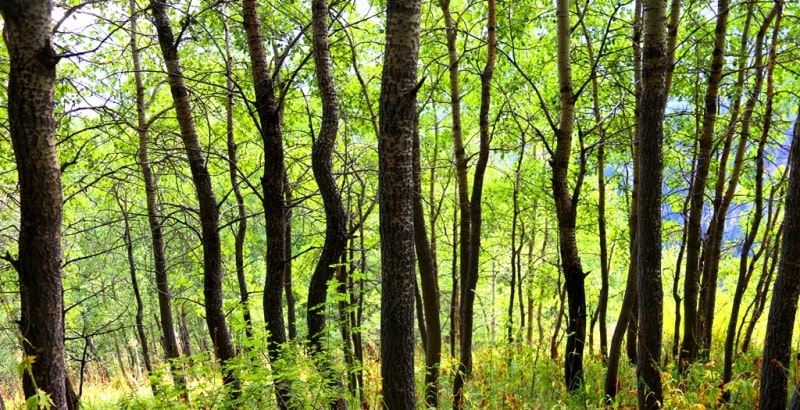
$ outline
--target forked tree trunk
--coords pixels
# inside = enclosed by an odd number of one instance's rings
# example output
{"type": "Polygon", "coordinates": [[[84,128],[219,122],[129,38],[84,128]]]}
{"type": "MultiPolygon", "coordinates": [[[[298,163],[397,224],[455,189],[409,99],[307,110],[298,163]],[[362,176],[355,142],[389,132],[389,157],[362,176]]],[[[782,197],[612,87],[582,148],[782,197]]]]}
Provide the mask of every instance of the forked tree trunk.
{"type": "Polygon", "coordinates": [[[23,392],[26,398],[36,395],[38,389],[48,393],[56,409],[67,409],[64,352],[63,290],[61,278],[61,237],[62,203],[61,173],[56,150],[54,110],[55,68],[59,58],[52,47],[51,18],[52,2],[48,0],[19,0],[0,3],[4,26],[3,35],[8,51],[8,113],[9,129],[17,167],[20,208],[20,227],[18,239],[18,257],[12,264],[18,274],[21,308],[19,326],[24,358],[27,364],[22,373],[23,392]]]}
{"type": "MultiPolygon", "coordinates": [[[[121,198],[117,194],[116,199],[121,211],[123,220],[123,239],[125,247],[131,282],[131,287],[134,294],[136,307],[135,318],[135,325],[137,338],[141,346],[143,359],[147,375],[151,385],[151,390],[155,398],[158,394],[158,386],[153,377],[153,370],[147,337],[145,332],[144,319],[144,306],[141,295],[138,281],[137,272],[132,238],[129,219],[130,219],[129,212],[125,207],[121,198]]],[[[124,368],[120,367],[124,372],[124,368]]]]}
{"type": "Polygon", "coordinates": [[[238,382],[228,364],[236,355],[227,326],[223,306],[223,294],[222,283],[223,277],[221,245],[218,224],[218,210],[209,172],[206,166],[206,159],[196,131],[180,60],[177,50],[177,45],[166,10],[166,2],[162,0],[151,0],[151,6],[160,46],[167,69],[169,85],[184,147],[190,167],[199,206],[199,213],[203,251],[203,287],[206,321],[213,345],[215,354],[221,365],[224,383],[234,398],[238,395],[238,382]]]}
{"type": "MultiPolygon", "coordinates": [[[[285,287],[285,270],[288,262],[286,234],[288,227],[286,205],[284,201],[286,179],[282,135],[281,103],[276,97],[274,80],[268,71],[260,18],[255,0],[244,0],[242,4],[243,23],[246,34],[255,94],[255,106],[259,119],[257,126],[262,139],[264,155],[264,170],[261,182],[263,194],[262,201],[265,217],[267,239],[266,260],[266,276],[263,297],[263,309],[268,335],[267,343],[270,358],[274,364],[278,358],[280,346],[287,342],[284,322],[282,297],[285,287]]],[[[278,378],[276,386],[276,400],[280,409],[287,409],[291,402],[291,393],[287,382],[278,378]]]]}
{"type": "MultiPolygon", "coordinates": [[[[461,280],[461,347],[459,367],[455,377],[453,388],[454,400],[454,408],[464,407],[463,390],[465,378],[472,373],[472,345],[474,314],[473,310],[479,271],[479,265],[482,224],[482,197],[484,177],[488,162],[492,135],[489,122],[489,112],[491,100],[491,84],[496,58],[496,12],[494,0],[488,0],[487,9],[487,59],[481,75],[481,101],[479,111],[479,123],[480,147],[473,177],[473,184],[471,196],[469,203],[469,227],[468,274],[461,280]]],[[[492,340],[494,340],[494,327],[492,327],[492,340]]],[[[462,265],[464,259],[462,254],[462,265]]]]}

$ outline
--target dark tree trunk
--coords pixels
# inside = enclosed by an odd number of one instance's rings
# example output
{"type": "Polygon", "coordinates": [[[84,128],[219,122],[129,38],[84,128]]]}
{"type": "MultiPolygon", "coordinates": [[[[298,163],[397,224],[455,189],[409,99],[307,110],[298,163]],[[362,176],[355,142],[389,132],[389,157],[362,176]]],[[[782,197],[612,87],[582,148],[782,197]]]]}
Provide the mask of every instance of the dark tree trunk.
{"type": "Polygon", "coordinates": [[[700,269],[701,221],[704,208],[704,200],[711,159],[714,131],[718,108],[717,100],[726,50],[726,34],[729,9],[727,0],[718,0],[717,7],[721,12],[717,14],[713,51],[710,66],[710,73],[704,99],[705,105],[701,133],[698,140],[697,165],[690,189],[690,205],[687,235],[687,246],[686,269],[684,285],[684,336],[680,353],[680,369],[685,372],[687,367],[696,360],[701,343],[698,331],[697,304],[700,269]]]}
{"type": "MultiPolygon", "coordinates": [[[[788,378],[792,360],[792,340],[798,300],[800,293],[800,272],[797,268],[800,263],[800,119],[795,121],[789,158],[789,183],[785,203],[785,213],[783,225],[783,238],[777,275],[774,285],[767,324],[761,372],[761,385],[759,395],[759,408],[765,410],[786,409],[788,378]]],[[[777,7],[781,8],[781,3],[777,2],[777,7]]]]}
{"type": "MultiPolygon", "coordinates": [[[[769,71],[769,76],[775,64],[771,61],[763,65],[761,50],[766,33],[773,19],[777,16],[776,26],[780,26],[780,6],[775,6],[765,19],[756,38],[755,75],[755,82],[742,114],[740,135],[737,143],[733,166],[729,179],[723,191],[722,187],[725,180],[725,168],[721,166],[718,178],[714,204],[714,214],[708,229],[703,264],[703,277],[699,313],[703,315],[700,321],[699,333],[702,337],[703,347],[710,351],[716,298],[717,282],[722,243],[728,211],[734,197],[743,168],[750,135],[752,117],[760,96],[765,76],[765,72],[769,71]]],[[[729,128],[728,133],[734,133],[734,125],[729,128]]],[[[777,27],[774,33],[779,33],[777,27]]],[[[772,103],[768,100],[768,106],[772,103]]]]}
{"type": "Polygon", "coordinates": [[[222,266],[221,242],[218,227],[218,210],[209,172],[206,166],[206,159],[196,131],[180,61],[177,50],[177,45],[166,10],[166,2],[162,0],[151,0],[151,7],[162,53],[164,58],[168,73],[168,80],[187,158],[189,163],[199,205],[199,215],[201,227],[201,240],[203,248],[203,261],[204,293],[206,320],[216,356],[222,366],[222,372],[225,385],[230,389],[233,397],[238,395],[238,382],[227,365],[236,355],[227,326],[223,308],[222,282],[224,273],[222,266]]]}
{"type": "Polygon", "coordinates": [[[138,10],[135,1],[131,1],[131,30],[131,50],[136,90],[137,128],[139,146],[138,153],[138,160],[144,184],[146,205],[154,263],[155,278],[159,308],[159,315],[165,355],[170,364],[170,368],[175,378],[176,386],[182,392],[181,396],[184,401],[188,401],[188,394],[186,390],[186,380],[174,360],[180,357],[180,353],[174,327],[173,314],[171,308],[171,296],[160,213],[156,177],[153,173],[149,155],[149,122],[146,115],[147,107],[138,41],[137,18],[138,10]]]}
{"type": "Polygon", "coordinates": [[[380,99],[379,170],[380,230],[382,283],[381,308],[381,369],[384,407],[392,409],[413,409],[416,405],[414,362],[414,291],[415,287],[413,209],[414,184],[413,175],[413,142],[418,126],[416,95],[420,85],[417,81],[421,2],[417,0],[389,0],[387,4],[386,39],[380,99]]]}
{"type": "Polygon", "coordinates": [[[624,338],[631,321],[635,321],[638,313],[634,308],[637,294],[638,250],[636,238],[638,219],[639,183],[639,170],[640,164],[638,135],[640,126],[641,88],[641,70],[642,0],[634,0],[634,20],[632,38],[633,61],[634,67],[635,101],[634,129],[631,140],[632,174],[633,178],[630,197],[628,225],[629,235],[629,252],[630,258],[623,300],[616,326],[612,334],[609,347],[604,388],[605,395],[607,402],[613,403],[617,391],[619,363],[621,358],[621,349],[624,338]]]}
{"type": "Polygon", "coordinates": [[[577,248],[576,235],[576,226],[577,206],[583,175],[583,168],[578,173],[578,179],[572,191],[569,186],[569,165],[572,160],[572,144],[575,112],[575,94],[573,88],[570,55],[570,33],[569,0],[559,0],[557,4],[558,72],[560,92],[560,117],[553,130],[556,136],[556,147],[550,162],[552,167],[552,189],[557,215],[561,263],[565,278],[568,306],[567,340],[565,354],[565,383],[570,391],[577,391],[583,384],[583,357],[586,334],[586,303],[584,283],[585,278],[577,248]]]}
{"type": "MultiPolygon", "coordinates": [[[[286,342],[286,332],[284,323],[282,298],[285,287],[285,274],[286,266],[289,261],[286,253],[287,245],[287,209],[284,200],[286,179],[282,138],[281,102],[276,97],[274,80],[268,71],[260,20],[256,0],[244,0],[242,4],[243,21],[251,63],[251,69],[255,93],[255,106],[259,119],[257,125],[262,139],[264,155],[264,171],[261,180],[263,194],[262,201],[265,217],[267,239],[266,260],[266,276],[263,297],[263,310],[268,333],[268,349],[270,358],[273,363],[278,359],[280,346],[286,342]]],[[[276,390],[276,400],[279,408],[284,409],[290,407],[291,395],[288,384],[279,378],[276,390]]]]}
{"type": "Polygon", "coordinates": [[[426,367],[424,382],[424,394],[426,406],[438,408],[439,370],[442,345],[438,278],[431,247],[426,230],[426,220],[422,202],[421,172],[420,157],[419,134],[415,133],[413,144],[413,175],[415,192],[413,200],[414,222],[414,237],[417,261],[419,267],[422,296],[422,307],[424,311],[425,326],[425,335],[423,339],[426,367]]]}
{"type": "MultiPolygon", "coordinates": [[[[297,337],[296,301],[293,289],[292,258],[292,228],[291,224],[292,216],[292,208],[288,207],[286,210],[285,250],[285,256],[286,262],[284,265],[284,291],[286,299],[286,309],[287,321],[285,326],[288,333],[288,340],[295,340],[297,337]]],[[[292,187],[287,178],[284,185],[285,191],[285,204],[291,204],[293,200],[292,187]]]]}
{"type": "Polygon", "coordinates": [[[136,304],[135,325],[137,338],[141,346],[143,359],[146,371],[151,384],[151,389],[154,396],[158,396],[158,386],[153,377],[153,368],[143,319],[144,317],[144,305],[141,296],[138,280],[133,244],[129,220],[129,213],[122,201],[117,195],[117,200],[123,219],[123,238],[125,246],[131,281],[131,285],[134,295],[136,304]]]}
{"type": "Polygon", "coordinates": [[[325,325],[325,306],[328,283],[333,277],[346,245],[346,217],[339,191],[332,173],[331,161],[337,135],[339,115],[337,97],[333,79],[332,66],[328,36],[328,22],[329,12],[327,0],[313,0],[312,8],[313,47],[316,77],[322,103],[322,122],[320,131],[312,146],[312,170],[323,200],[326,219],[325,239],[321,255],[310,281],[308,296],[308,309],[307,313],[308,337],[313,354],[322,352],[322,335],[325,325]]]}
{"type": "Polygon", "coordinates": [[[54,109],[54,95],[57,58],[51,42],[51,1],[18,0],[0,2],[4,24],[3,37],[7,47],[9,60],[8,77],[8,111],[9,129],[17,167],[20,205],[20,223],[18,242],[18,257],[12,263],[18,274],[21,306],[21,315],[18,321],[24,357],[34,359],[22,372],[23,391],[26,398],[34,396],[39,389],[47,393],[57,409],[67,408],[64,354],[63,290],[61,276],[61,243],[62,193],[59,164],[56,151],[54,109]]]}
{"type": "Polygon", "coordinates": [[[233,69],[232,42],[227,17],[220,15],[223,21],[225,34],[226,66],[226,127],[229,176],[237,207],[235,235],[234,240],[235,266],[245,333],[247,339],[252,339],[253,335],[248,289],[244,261],[244,250],[247,228],[247,213],[243,195],[239,186],[237,147],[234,130],[234,101],[235,85],[233,81],[233,69]]]}
{"type": "Polygon", "coordinates": [[[663,326],[663,292],[661,278],[661,208],[663,169],[663,126],[667,96],[665,91],[667,66],[666,19],[666,2],[644,2],[643,37],[642,91],[639,136],[640,176],[637,237],[638,247],[638,268],[637,283],[639,307],[639,326],[637,350],[637,371],[639,407],[643,409],[660,408],[663,401],[661,378],[659,369],[663,326]]]}
{"type": "MultiPolygon", "coordinates": [[[[753,199],[754,205],[750,227],[741,248],[738,278],[731,308],[724,347],[724,362],[722,382],[727,383],[731,381],[736,331],[740,306],[754,269],[754,263],[764,251],[763,244],[750,263],[748,263],[760,226],[764,211],[763,189],[765,164],[765,149],[770,133],[774,91],[772,72],[774,66],[776,47],[779,36],[779,22],[774,29],[769,55],[769,63],[764,119],[760,137],[758,143],[756,153],[755,198],[753,199]]],[[[769,25],[771,18],[767,18],[757,37],[755,57],[758,65],[761,59],[761,51],[764,29],[769,25]]],[[[747,124],[743,127],[742,132],[747,134],[747,124]]],[[[777,8],[772,8],[775,13],[777,8]]]]}

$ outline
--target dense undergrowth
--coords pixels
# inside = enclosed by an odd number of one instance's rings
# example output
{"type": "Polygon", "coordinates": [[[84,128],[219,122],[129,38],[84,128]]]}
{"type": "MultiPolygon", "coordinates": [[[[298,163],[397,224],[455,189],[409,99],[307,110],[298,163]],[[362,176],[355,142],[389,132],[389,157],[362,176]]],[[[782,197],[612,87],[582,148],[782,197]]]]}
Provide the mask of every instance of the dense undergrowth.
{"type": "MultiPolygon", "coordinates": [[[[254,363],[267,361],[265,353],[256,348],[241,356],[235,367],[242,384],[241,394],[235,402],[228,398],[218,377],[219,371],[209,354],[196,355],[184,363],[189,382],[190,403],[183,403],[163,367],[154,377],[158,386],[158,395],[154,397],[145,378],[128,374],[127,378],[117,373],[104,379],[90,374],[84,382],[82,404],[84,409],[165,409],[204,408],[275,409],[273,388],[276,375],[290,382],[298,407],[305,409],[324,409],[333,397],[346,396],[351,409],[361,408],[380,409],[380,365],[376,357],[367,358],[364,368],[364,404],[343,384],[329,383],[324,373],[317,371],[312,360],[299,351],[286,352],[292,363],[277,363],[275,374],[269,366],[254,363]]],[[[617,398],[611,405],[605,405],[603,390],[605,367],[599,356],[587,356],[585,362],[585,384],[579,392],[569,393],[564,386],[562,361],[549,358],[549,349],[524,346],[499,346],[491,348],[484,345],[475,350],[474,371],[466,387],[465,406],[471,409],[624,409],[637,408],[635,367],[623,360],[620,369],[617,398]]],[[[752,409],[757,407],[759,358],[755,352],[738,357],[734,367],[734,380],[725,387],[721,386],[722,361],[715,359],[692,366],[686,375],[680,375],[672,362],[661,368],[666,409],[752,409]],[[722,400],[725,391],[729,392],[727,401],[722,400]]],[[[456,363],[448,357],[443,364],[440,392],[441,408],[452,407],[451,384],[456,363]]],[[[796,363],[790,371],[790,383],[798,383],[796,363]]],[[[8,408],[18,408],[21,401],[18,396],[8,408]]],[[[344,374],[343,364],[334,365],[340,376],[344,374]]],[[[419,369],[423,368],[421,351],[417,356],[419,369]]],[[[417,394],[422,408],[421,394],[417,394]]]]}

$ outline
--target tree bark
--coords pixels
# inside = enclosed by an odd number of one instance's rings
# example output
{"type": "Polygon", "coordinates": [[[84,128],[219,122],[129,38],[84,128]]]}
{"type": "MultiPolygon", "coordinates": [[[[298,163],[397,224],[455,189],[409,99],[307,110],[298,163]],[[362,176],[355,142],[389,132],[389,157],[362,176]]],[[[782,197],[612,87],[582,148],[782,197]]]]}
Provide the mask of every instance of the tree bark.
{"type": "Polygon", "coordinates": [[[641,113],[639,133],[640,169],[640,183],[637,236],[638,248],[638,268],[637,283],[639,306],[639,328],[637,348],[637,372],[639,409],[661,409],[663,397],[659,364],[660,360],[663,324],[663,292],[661,278],[661,208],[663,169],[662,147],[664,134],[663,127],[667,94],[665,89],[667,65],[666,20],[666,3],[662,1],[648,1],[644,2],[643,32],[644,36],[643,49],[641,113]]]}
{"type": "MultiPolygon", "coordinates": [[[[785,203],[785,213],[783,225],[783,238],[777,275],[774,285],[767,324],[761,373],[761,384],[759,394],[759,408],[764,410],[785,409],[787,402],[787,388],[789,372],[791,368],[792,339],[798,300],[800,293],[800,272],[797,268],[800,263],[800,118],[794,124],[791,147],[789,155],[789,183],[785,203]]],[[[777,7],[781,8],[781,2],[776,2],[777,7]]]]}
{"type": "MultiPolygon", "coordinates": [[[[266,276],[263,297],[263,309],[268,335],[268,349],[270,358],[273,363],[278,359],[280,346],[287,342],[283,314],[283,294],[285,287],[285,276],[286,266],[289,262],[286,252],[287,240],[286,232],[288,228],[287,209],[284,201],[286,177],[282,137],[282,105],[275,93],[275,81],[268,71],[264,43],[256,0],[244,0],[242,4],[243,21],[251,63],[251,70],[255,92],[255,106],[259,119],[257,126],[262,139],[264,155],[264,169],[261,181],[263,194],[262,201],[265,217],[267,239],[266,260],[266,276]]],[[[289,408],[291,401],[291,394],[288,384],[282,380],[278,380],[276,391],[276,400],[280,409],[289,408]]]]}
{"type": "Polygon", "coordinates": [[[641,123],[640,119],[641,101],[641,76],[642,72],[641,59],[642,15],[643,0],[634,0],[634,15],[632,41],[634,72],[635,99],[634,128],[631,140],[632,174],[633,178],[630,197],[628,225],[629,235],[629,252],[630,258],[623,300],[616,326],[612,334],[609,347],[604,389],[607,402],[613,403],[617,390],[619,362],[621,358],[622,343],[630,323],[637,314],[634,309],[637,294],[638,252],[638,242],[636,238],[638,219],[639,181],[639,169],[640,165],[638,136],[641,123]]]}
{"type": "Polygon", "coordinates": [[[571,151],[575,113],[575,94],[573,89],[570,50],[570,33],[569,0],[558,0],[557,5],[557,60],[560,95],[560,115],[557,126],[553,130],[556,135],[556,147],[551,157],[552,177],[552,189],[558,222],[559,246],[562,268],[564,272],[568,303],[567,341],[565,355],[565,383],[570,391],[577,391],[583,383],[583,356],[586,333],[586,305],[583,270],[577,247],[576,232],[577,201],[579,196],[582,178],[580,174],[571,193],[569,186],[569,165],[572,160],[571,151]]]}
{"type": "Polygon", "coordinates": [[[223,21],[225,36],[226,64],[226,127],[229,176],[233,193],[236,201],[236,225],[234,239],[234,259],[243,321],[245,334],[248,339],[252,339],[253,335],[247,279],[245,272],[244,251],[247,228],[247,210],[239,184],[237,149],[237,145],[235,137],[235,126],[233,117],[235,104],[234,98],[235,86],[233,79],[233,67],[232,44],[230,29],[228,25],[228,17],[221,14],[220,17],[223,21]]]}
{"type": "Polygon", "coordinates": [[[8,113],[9,129],[17,167],[20,208],[20,222],[17,259],[11,263],[18,273],[21,308],[21,316],[19,322],[25,366],[22,376],[23,393],[26,398],[33,396],[40,390],[48,394],[55,408],[67,409],[67,401],[64,356],[63,287],[61,277],[61,238],[62,200],[61,173],[56,150],[54,108],[54,93],[58,58],[52,46],[51,19],[52,1],[17,0],[0,2],[0,9],[4,22],[3,35],[9,55],[8,82],[8,113]]]}
{"type": "Polygon", "coordinates": [[[441,331],[438,274],[433,257],[433,253],[426,230],[426,219],[422,203],[422,191],[419,136],[418,132],[414,134],[413,149],[413,162],[414,196],[413,201],[414,223],[414,236],[416,255],[419,268],[422,294],[422,307],[424,311],[425,327],[425,336],[423,340],[425,355],[426,370],[424,381],[424,394],[426,407],[439,408],[438,392],[439,388],[439,369],[441,358],[442,340],[441,331]]]}
{"type": "MultiPolygon", "coordinates": [[[[479,124],[480,144],[478,158],[473,176],[473,184],[471,196],[469,203],[469,236],[468,265],[467,276],[462,276],[461,287],[461,347],[459,369],[455,376],[453,388],[454,400],[454,407],[462,408],[464,403],[463,398],[464,379],[472,373],[472,345],[474,314],[473,310],[478,277],[482,226],[482,197],[484,178],[490,151],[491,134],[489,122],[489,112],[491,100],[491,84],[496,58],[496,12],[494,0],[489,0],[487,7],[487,59],[481,75],[481,101],[479,111],[479,124]]],[[[494,340],[494,326],[492,328],[492,340],[494,340]]],[[[462,254],[462,267],[464,259],[462,254]]]]}
{"type": "MultiPolygon", "coordinates": [[[[772,42],[770,49],[767,72],[768,76],[763,125],[757,147],[756,154],[755,196],[753,200],[754,206],[751,223],[741,248],[738,278],[731,306],[731,312],[724,345],[724,361],[722,382],[727,383],[731,381],[734,356],[735,338],[740,306],[754,269],[753,264],[764,250],[763,245],[754,258],[748,263],[761,223],[764,211],[764,203],[763,192],[765,165],[765,151],[771,127],[774,87],[772,74],[775,60],[776,47],[779,36],[779,22],[774,27],[772,42]]],[[[760,43],[763,39],[762,33],[771,19],[767,19],[756,40],[760,42],[756,47],[756,62],[760,63],[760,43]]],[[[743,134],[748,134],[749,125],[745,125],[742,130],[743,134]]]]}
{"type": "Polygon", "coordinates": [[[130,8],[131,16],[130,20],[131,52],[134,71],[134,78],[136,90],[137,128],[139,146],[138,153],[138,160],[145,189],[145,197],[149,230],[154,261],[155,278],[159,308],[159,316],[165,355],[175,379],[177,389],[182,392],[181,396],[184,401],[188,401],[188,394],[186,390],[186,380],[174,360],[180,358],[180,353],[175,331],[171,302],[172,297],[170,289],[162,225],[158,200],[158,189],[155,175],[152,170],[149,154],[149,123],[146,112],[145,92],[138,41],[138,11],[135,1],[131,0],[130,8]]]}
{"type": "MultiPolygon", "coordinates": [[[[137,338],[141,346],[143,359],[147,375],[151,385],[151,390],[155,398],[158,394],[158,386],[153,377],[153,369],[144,323],[144,306],[139,286],[132,238],[129,219],[129,212],[125,207],[122,200],[117,193],[116,199],[123,217],[123,240],[125,244],[127,258],[132,288],[136,304],[135,325],[137,338]]],[[[124,372],[124,368],[120,367],[124,372]]]]}
{"type": "Polygon", "coordinates": [[[687,237],[687,245],[686,268],[684,286],[684,336],[680,353],[680,368],[683,372],[696,360],[701,343],[698,332],[697,306],[699,286],[700,270],[701,223],[704,206],[704,200],[711,160],[711,153],[718,108],[718,95],[726,51],[726,36],[729,11],[728,0],[718,0],[714,44],[710,66],[710,73],[704,99],[704,112],[701,133],[698,140],[697,165],[690,189],[690,204],[687,237]]]}
{"type": "Polygon", "coordinates": [[[166,9],[166,2],[162,0],[151,0],[151,6],[160,46],[168,72],[168,81],[183,142],[190,168],[198,202],[201,228],[201,240],[203,248],[203,274],[206,321],[213,345],[215,354],[222,366],[223,379],[233,398],[238,395],[238,382],[228,364],[236,355],[227,326],[223,306],[222,282],[223,276],[221,246],[218,224],[218,210],[209,172],[206,166],[206,159],[196,131],[177,47],[178,43],[174,37],[166,9]]]}
{"type": "Polygon", "coordinates": [[[392,409],[413,409],[416,405],[414,378],[414,292],[416,281],[414,267],[414,220],[413,201],[414,191],[413,168],[413,142],[418,126],[416,95],[421,83],[417,84],[417,67],[419,47],[421,0],[389,0],[387,4],[386,38],[380,97],[379,172],[380,230],[382,286],[381,297],[381,364],[384,407],[392,409]]]}

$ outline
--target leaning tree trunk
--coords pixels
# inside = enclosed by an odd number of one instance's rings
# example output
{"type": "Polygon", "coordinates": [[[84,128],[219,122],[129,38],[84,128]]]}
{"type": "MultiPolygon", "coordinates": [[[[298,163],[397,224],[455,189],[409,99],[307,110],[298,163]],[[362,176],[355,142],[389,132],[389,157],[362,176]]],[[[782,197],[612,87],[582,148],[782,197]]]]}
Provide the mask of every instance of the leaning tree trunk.
{"type": "Polygon", "coordinates": [[[415,290],[413,208],[413,141],[418,125],[416,94],[421,84],[417,84],[417,68],[419,47],[421,0],[387,0],[386,40],[380,99],[379,167],[380,229],[382,285],[381,306],[381,369],[384,407],[392,409],[413,409],[416,405],[414,362],[414,294],[415,290]]]}
{"type": "Polygon", "coordinates": [[[783,239],[777,276],[774,285],[768,318],[761,373],[761,385],[759,395],[759,408],[765,410],[786,409],[788,376],[791,367],[792,339],[798,300],[800,293],[800,269],[796,269],[800,262],[800,119],[795,121],[789,158],[790,177],[785,203],[785,213],[783,225],[783,239]]]}
{"type": "MultiPolygon", "coordinates": [[[[760,226],[764,211],[764,203],[763,192],[765,165],[765,151],[770,133],[774,91],[773,70],[779,31],[779,24],[775,24],[773,33],[772,44],[770,48],[767,72],[768,76],[764,117],[763,124],[756,152],[756,167],[754,209],[751,214],[753,218],[741,249],[739,273],[731,309],[724,347],[724,362],[722,382],[727,383],[731,381],[734,356],[734,342],[741,302],[754,270],[754,262],[763,251],[763,246],[753,258],[753,262],[748,263],[760,226]]],[[[757,66],[760,65],[762,35],[771,20],[767,19],[759,32],[756,55],[757,66]]],[[[749,133],[749,119],[747,124],[743,124],[742,131],[743,137],[749,133]]]]}
{"type": "Polygon", "coordinates": [[[155,280],[159,306],[159,317],[162,335],[162,341],[166,358],[175,379],[177,389],[181,391],[181,396],[184,401],[188,401],[188,395],[186,387],[186,379],[175,360],[180,357],[180,352],[174,326],[173,313],[171,307],[171,297],[166,257],[166,251],[158,201],[158,192],[156,177],[153,173],[149,156],[149,123],[146,113],[146,100],[138,41],[138,29],[137,9],[135,0],[131,0],[131,16],[130,20],[131,50],[136,91],[137,128],[139,148],[138,153],[138,160],[145,188],[145,199],[154,263],[155,280]]]}
{"type": "MultiPolygon", "coordinates": [[[[774,33],[778,34],[780,23],[780,6],[776,6],[765,18],[756,39],[755,74],[755,82],[742,114],[740,135],[737,144],[732,171],[723,195],[721,187],[725,184],[725,170],[724,163],[720,168],[714,202],[714,214],[708,227],[706,245],[704,251],[702,288],[698,314],[702,314],[698,333],[702,336],[703,346],[710,351],[716,296],[717,282],[723,237],[728,210],[733,200],[740,176],[743,170],[747,148],[750,141],[750,131],[753,114],[759,99],[765,76],[765,72],[771,72],[774,67],[773,60],[763,65],[761,47],[767,31],[773,19],[777,19],[774,33]]],[[[734,132],[734,124],[730,125],[728,133],[734,132]]],[[[771,100],[766,102],[767,107],[771,107],[771,100]]],[[[778,40],[773,37],[773,42],[778,40]]]]}
{"type": "Polygon", "coordinates": [[[21,306],[21,316],[18,322],[26,366],[22,374],[23,391],[26,398],[32,397],[40,390],[48,394],[56,409],[67,409],[67,399],[64,356],[63,288],[61,278],[61,243],[62,193],[59,164],[56,151],[54,110],[55,68],[59,58],[53,49],[51,35],[52,1],[17,0],[0,2],[0,9],[4,22],[3,34],[9,57],[8,106],[9,133],[11,137],[19,180],[20,218],[17,259],[11,262],[18,274],[21,306]]]}
{"type": "Polygon", "coordinates": [[[638,268],[637,283],[639,306],[639,328],[637,348],[637,372],[639,409],[661,409],[663,397],[659,364],[660,360],[663,324],[663,292],[661,278],[661,208],[663,169],[663,126],[667,96],[665,88],[667,66],[666,17],[666,3],[661,1],[652,2],[644,1],[643,30],[644,35],[643,50],[642,90],[639,134],[640,178],[637,237],[638,247],[638,268]]]}
{"type": "Polygon", "coordinates": [[[216,199],[211,182],[210,174],[206,166],[206,159],[196,131],[180,60],[177,51],[177,45],[166,10],[166,2],[162,0],[151,0],[151,7],[161,49],[168,72],[168,80],[184,146],[189,163],[199,205],[199,215],[201,227],[201,240],[203,248],[203,259],[204,293],[206,320],[216,356],[222,366],[222,372],[225,385],[230,389],[233,397],[238,396],[238,382],[228,364],[236,355],[227,326],[223,306],[222,280],[223,276],[221,246],[218,224],[218,212],[216,199]]]}
{"type": "MultiPolygon", "coordinates": [[[[288,263],[286,233],[288,228],[287,209],[284,199],[286,178],[282,140],[281,102],[276,98],[274,81],[267,70],[267,63],[256,0],[244,0],[242,4],[243,23],[246,34],[255,94],[255,106],[259,119],[257,126],[262,139],[264,155],[264,172],[261,181],[263,194],[262,201],[265,217],[267,239],[265,288],[263,294],[263,309],[268,335],[268,349],[270,358],[273,363],[278,359],[280,346],[286,342],[286,332],[283,318],[282,297],[285,287],[285,274],[288,263]]],[[[278,379],[275,398],[280,409],[288,408],[291,401],[291,394],[288,383],[278,379]]]]}

